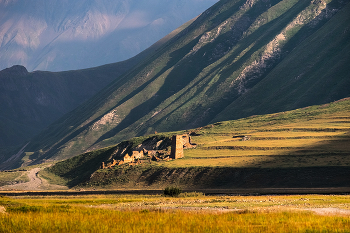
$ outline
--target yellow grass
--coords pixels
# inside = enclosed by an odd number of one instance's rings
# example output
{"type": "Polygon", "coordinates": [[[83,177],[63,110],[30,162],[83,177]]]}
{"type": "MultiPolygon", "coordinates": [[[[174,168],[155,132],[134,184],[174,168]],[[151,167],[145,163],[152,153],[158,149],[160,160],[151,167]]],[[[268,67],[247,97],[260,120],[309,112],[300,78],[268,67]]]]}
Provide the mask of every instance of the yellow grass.
{"type": "Polygon", "coordinates": [[[198,149],[194,150],[185,150],[184,152],[185,158],[208,158],[213,157],[217,158],[222,157],[237,157],[248,156],[246,157],[253,156],[263,156],[268,155],[283,154],[284,150],[237,150],[221,149],[211,150],[201,149],[198,149]]]}
{"type": "MultiPolygon", "coordinates": [[[[229,141],[219,142],[215,143],[215,146],[235,146],[254,147],[267,147],[265,148],[274,147],[302,147],[311,146],[321,141],[318,139],[285,139],[283,140],[259,140],[239,141],[233,141],[235,140],[229,141]]],[[[212,145],[207,145],[210,146],[212,145]]]]}
{"type": "Polygon", "coordinates": [[[174,161],[171,162],[166,165],[169,167],[187,167],[200,166],[198,165],[208,167],[225,166],[238,167],[245,166],[249,163],[253,163],[254,161],[259,160],[259,158],[249,157],[233,157],[231,158],[220,158],[210,159],[212,158],[206,159],[197,160],[191,159],[181,159],[174,161]]]}
{"type": "Polygon", "coordinates": [[[0,232],[324,232],[347,232],[350,228],[350,196],[342,196],[312,195],[278,196],[234,196],[188,197],[172,198],[159,196],[106,196],[57,197],[40,197],[0,198],[0,204],[6,208],[6,213],[0,213],[0,232]],[[328,208],[324,210],[339,210],[338,215],[331,212],[322,215],[320,208],[328,208]]]}
{"type": "Polygon", "coordinates": [[[339,112],[335,112],[328,114],[292,119],[277,121],[278,117],[283,117],[285,113],[274,114],[266,116],[258,117],[258,121],[254,118],[243,119],[231,122],[224,122],[199,129],[196,133],[200,136],[192,136],[192,142],[197,144],[197,148],[183,151],[186,159],[166,163],[166,166],[177,167],[186,166],[222,166],[245,167],[290,167],[323,166],[350,166],[350,113],[347,109],[339,112]],[[247,136],[248,140],[242,140],[242,136],[247,136]]]}
{"type": "Polygon", "coordinates": [[[0,172],[0,184],[4,185],[5,184],[16,182],[17,183],[21,182],[25,182],[29,181],[29,179],[27,175],[27,171],[16,171],[14,172],[0,172]]]}
{"type": "MultiPolygon", "coordinates": [[[[199,166],[215,167],[220,166],[224,167],[228,166],[233,167],[259,167],[263,168],[278,167],[280,168],[285,167],[304,167],[327,166],[350,166],[350,156],[344,155],[346,156],[300,156],[284,156],[279,157],[278,155],[272,156],[250,156],[233,156],[229,158],[222,157],[220,158],[214,158],[192,159],[181,159],[172,161],[165,164],[169,167],[188,167],[199,166]]],[[[218,153],[217,150],[213,153],[218,153]]]]}
{"type": "Polygon", "coordinates": [[[273,132],[265,131],[267,132],[253,132],[248,135],[250,135],[256,137],[279,137],[283,138],[294,137],[311,137],[309,138],[318,137],[322,137],[329,136],[331,137],[344,135],[344,132],[325,132],[319,131],[321,132],[311,131],[293,131],[285,130],[287,131],[273,132]]]}

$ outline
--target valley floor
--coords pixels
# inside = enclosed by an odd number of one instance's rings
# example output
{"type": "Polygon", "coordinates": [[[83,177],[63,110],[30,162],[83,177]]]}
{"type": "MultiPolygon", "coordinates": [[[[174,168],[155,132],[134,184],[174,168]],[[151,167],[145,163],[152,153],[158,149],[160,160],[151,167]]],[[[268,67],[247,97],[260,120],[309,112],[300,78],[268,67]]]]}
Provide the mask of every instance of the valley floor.
{"type": "Polygon", "coordinates": [[[350,195],[275,195],[253,196],[205,196],[200,193],[181,193],[179,197],[171,197],[160,195],[96,195],[58,196],[42,197],[44,196],[0,197],[0,232],[154,232],[158,231],[165,232],[270,232],[347,232],[350,227],[350,195]]]}

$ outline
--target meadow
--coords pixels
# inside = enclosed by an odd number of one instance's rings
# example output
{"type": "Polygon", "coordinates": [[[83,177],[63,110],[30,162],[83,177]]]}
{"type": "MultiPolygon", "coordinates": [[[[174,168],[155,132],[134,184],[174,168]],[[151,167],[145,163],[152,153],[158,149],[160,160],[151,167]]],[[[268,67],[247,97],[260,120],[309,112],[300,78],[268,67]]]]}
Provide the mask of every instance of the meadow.
{"type": "Polygon", "coordinates": [[[104,195],[82,196],[57,196],[45,197],[41,196],[7,197],[0,197],[0,232],[155,232],[159,231],[164,232],[349,232],[350,226],[350,196],[319,195],[267,196],[205,196],[200,193],[185,193],[177,197],[168,197],[161,195],[104,195]]]}
{"type": "Polygon", "coordinates": [[[341,166],[350,166],[350,112],[347,100],[341,104],[333,104],[325,106],[314,106],[287,112],[252,117],[234,121],[221,122],[197,129],[195,131],[197,136],[192,136],[192,142],[197,144],[197,148],[184,151],[185,155],[185,159],[181,160],[172,161],[166,166],[175,167],[187,167],[199,165],[208,166],[252,167],[267,168],[298,167],[341,166]]]}
{"type": "Polygon", "coordinates": [[[22,169],[24,170],[16,169],[18,170],[13,170],[4,172],[0,172],[0,186],[1,186],[9,184],[14,184],[18,183],[27,182],[29,181],[26,170],[22,169]]]}

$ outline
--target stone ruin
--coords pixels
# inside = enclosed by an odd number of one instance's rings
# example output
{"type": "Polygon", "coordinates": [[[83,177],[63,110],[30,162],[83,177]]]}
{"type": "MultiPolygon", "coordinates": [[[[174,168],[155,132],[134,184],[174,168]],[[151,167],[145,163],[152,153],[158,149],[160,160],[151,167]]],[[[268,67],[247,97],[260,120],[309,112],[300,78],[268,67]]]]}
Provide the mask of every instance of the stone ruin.
{"type": "Polygon", "coordinates": [[[196,146],[197,145],[193,144],[192,145],[191,138],[188,134],[183,134],[185,135],[175,135],[172,137],[172,141],[170,158],[173,159],[177,159],[182,158],[184,157],[184,153],[183,151],[184,149],[195,148],[196,146]]]}
{"type": "Polygon", "coordinates": [[[106,165],[103,161],[101,168],[103,169],[121,165],[124,164],[134,165],[139,164],[144,160],[140,160],[146,157],[150,160],[157,161],[168,161],[174,159],[179,159],[184,157],[183,149],[195,148],[197,144],[192,144],[191,138],[187,133],[182,135],[174,135],[171,140],[171,149],[170,153],[167,149],[160,150],[159,148],[163,141],[162,139],[158,141],[153,139],[151,140],[147,140],[135,148],[131,151],[131,155],[128,153],[124,154],[127,150],[125,147],[122,152],[118,152],[120,148],[113,154],[119,154],[123,157],[119,160],[114,160],[106,165]]]}
{"type": "Polygon", "coordinates": [[[175,159],[183,158],[184,157],[183,148],[183,144],[182,135],[174,135],[172,138],[171,153],[170,158],[175,159]]]}

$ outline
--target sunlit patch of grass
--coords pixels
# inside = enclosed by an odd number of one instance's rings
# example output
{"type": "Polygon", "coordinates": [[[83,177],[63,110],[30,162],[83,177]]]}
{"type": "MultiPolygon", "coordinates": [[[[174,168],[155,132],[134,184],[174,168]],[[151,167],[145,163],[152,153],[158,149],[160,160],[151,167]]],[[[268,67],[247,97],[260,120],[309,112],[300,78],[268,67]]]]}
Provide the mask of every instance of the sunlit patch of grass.
{"type": "Polygon", "coordinates": [[[277,147],[276,149],[281,148],[279,147],[294,149],[291,147],[304,147],[311,146],[319,142],[320,140],[318,139],[303,138],[299,139],[294,139],[274,140],[275,139],[269,140],[260,140],[238,141],[228,141],[215,143],[215,146],[238,146],[247,147],[247,149],[254,149],[254,147],[259,147],[256,149],[262,148],[262,149],[266,148],[266,150],[271,149],[269,148],[275,149],[272,147],[277,147]]]}
{"type": "Polygon", "coordinates": [[[322,108],[312,107],[306,109],[260,116],[255,116],[234,121],[221,122],[201,128],[196,132],[198,136],[192,137],[192,141],[197,144],[197,149],[185,150],[185,160],[173,161],[165,165],[173,167],[190,166],[221,166],[244,167],[294,167],[317,166],[349,166],[350,162],[350,156],[348,156],[350,151],[350,119],[348,110],[340,109],[339,112],[322,113],[322,108]]]}
{"type": "Polygon", "coordinates": [[[298,232],[313,231],[332,231],[335,229],[339,232],[346,232],[350,226],[350,218],[340,217],[316,216],[315,214],[307,213],[290,213],[286,212],[278,213],[256,213],[252,212],[216,214],[204,213],[195,213],[178,211],[164,212],[151,211],[133,212],[119,212],[107,210],[94,209],[84,210],[75,208],[72,212],[55,212],[51,213],[37,212],[35,214],[21,213],[12,213],[8,215],[0,216],[0,228],[1,232],[73,232],[114,232],[118,231],[125,232],[155,232],[159,231],[166,232],[229,232],[235,231],[254,232],[283,232],[294,231],[298,232]]]}
{"type": "Polygon", "coordinates": [[[0,172],[0,186],[16,183],[19,183],[28,182],[29,180],[27,173],[27,171],[23,171],[17,170],[18,171],[6,172],[0,172]]]}
{"type": "Polygon", "coordinates": [[[231,232],[235,231],[250,232],[287,232],[328,231],[347,232],[350,226],[350,216],[320,216],[305,210],[305,208],[334,207],[349,208],[350,200],[349,196],[309,195],[281,196],[214,196],[208,197],[201,195],[192,195],[173,198],[160,196],[132,195],[100,195],[102,196],[56,197],[34,197],[0,198],[0,204],[6,208],[6,213],[0,213],[0,232],[159,232],[231,232]],[[190,209],[180,209],[181,206],[210,208],[223,208],[232,212],[218,211],[190,211],[190,209]],[[110,208],[105,208],[101,205],[97,206],[86,205],[82,206],[81,203],[90,204],[93,200],[97,203],[109,203],[110,208]],[[118,201],[124,199],[124,204],[118,201]],[[129,207],[138,207],[133,210],[129,207]],[[164,207],[177,207],[168,209],[164,207]]]}
{"type": "Polygon", "coordinates": [[[226,166],[235,167],[241,167],[246,165],[249,163],[254,163],[254,161],[263,161],[264,157],[256,157],[252,156],[246,157],[235,157],[233,156],[229,158],[208,158],[202,159],[199,161],[196,159],[181,159],[172,161],[168,163],[167,164],[168,167],[193,167],[198,166],[199,162],[201,166],[206,167],[226,166]]]}
{"type": "Polygon", "coordinates": [[[284,150],[253,150],[255,149],[247,150],[239,150],[219,149],[209,150],[198,148],[200,149],[192,150],[184,150],[185,158],[199,158],[197,159],[204,158],[211,158],[230,157],[253,156],[262,156],[269,155],[282,154],[284,150]]]}
{"type": "Polygon", "coordinates": [[[48,181],[49,183],[59,185],[67,185],[67,180],[66,180],[61,177],[47,171],[47,170],[44,169],[39,172],[40,177],[41,177],[48,181]]]}

